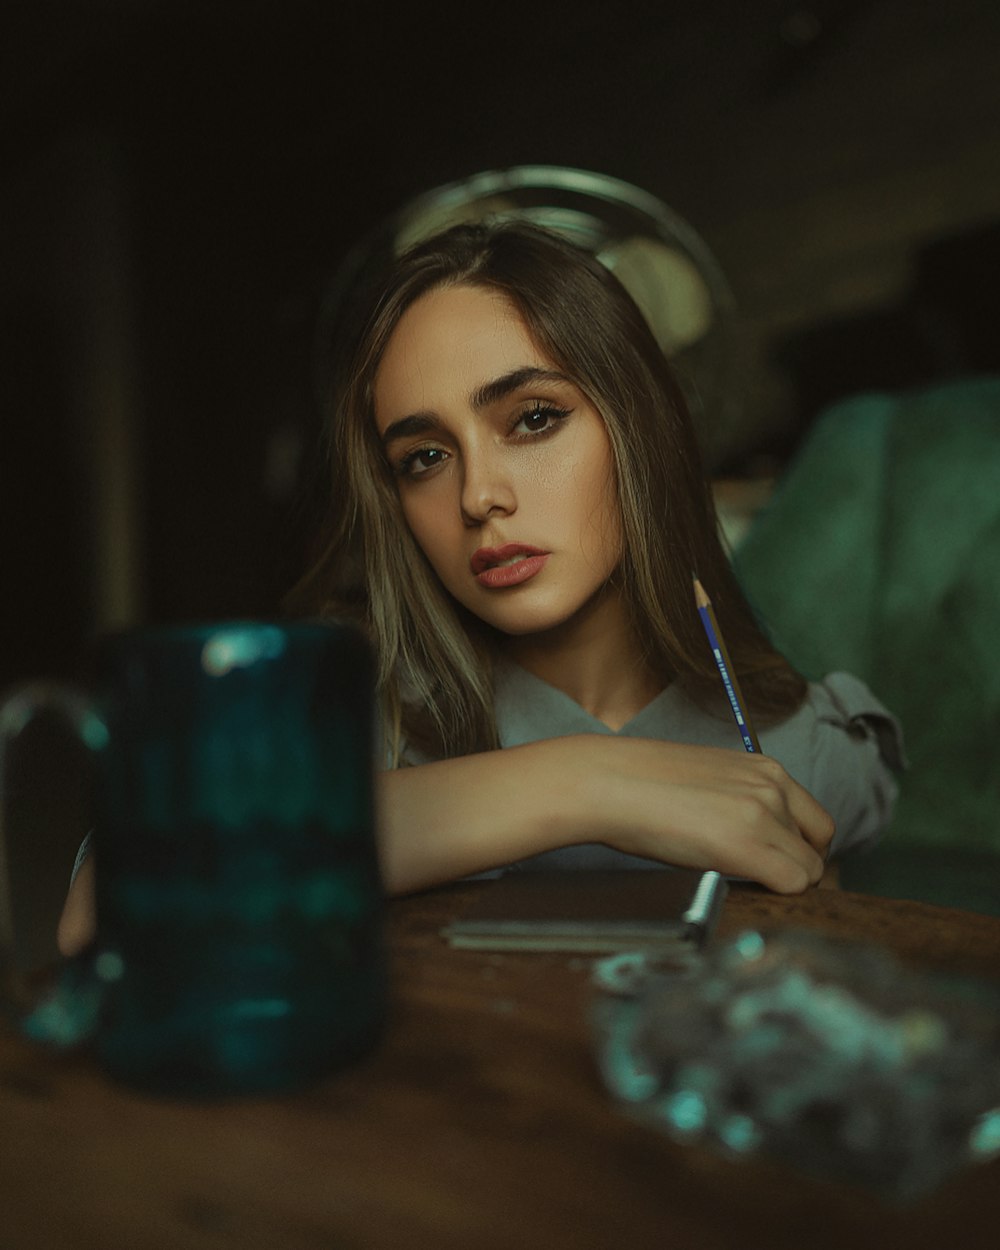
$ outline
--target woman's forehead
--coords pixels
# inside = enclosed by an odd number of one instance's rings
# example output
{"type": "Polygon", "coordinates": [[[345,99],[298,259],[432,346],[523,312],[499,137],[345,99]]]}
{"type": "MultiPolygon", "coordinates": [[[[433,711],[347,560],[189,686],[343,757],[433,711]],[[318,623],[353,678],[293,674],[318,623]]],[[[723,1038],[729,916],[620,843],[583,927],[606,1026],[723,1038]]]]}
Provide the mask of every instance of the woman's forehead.
{"type": "Polygon", "coordinates": [[[389,338],[376,371],[373,390],[377,419],[402,407],[435,407],[437,403],[473,393],[487,381],[525,367],[553,368],[555,364],[536,341],[519,310],[506,294],[491,288],[464,284],[437,287],[422,295],[406,310],[389,338]]]}

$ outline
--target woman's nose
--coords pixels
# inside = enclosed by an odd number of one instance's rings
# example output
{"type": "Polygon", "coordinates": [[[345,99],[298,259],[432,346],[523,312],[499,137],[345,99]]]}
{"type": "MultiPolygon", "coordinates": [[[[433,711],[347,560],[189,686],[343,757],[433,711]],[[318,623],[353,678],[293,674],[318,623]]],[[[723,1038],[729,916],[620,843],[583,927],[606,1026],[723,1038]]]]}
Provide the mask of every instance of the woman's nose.
{"type": "Polygon", "coordinates": [[[510,514],[516,509],[516,498],[512,482],[503,462],[503,456],[485,453],[466,457],[463,466],[461,501],[462,515],[468,525],[483,524],[490,516],[510,514]]]}

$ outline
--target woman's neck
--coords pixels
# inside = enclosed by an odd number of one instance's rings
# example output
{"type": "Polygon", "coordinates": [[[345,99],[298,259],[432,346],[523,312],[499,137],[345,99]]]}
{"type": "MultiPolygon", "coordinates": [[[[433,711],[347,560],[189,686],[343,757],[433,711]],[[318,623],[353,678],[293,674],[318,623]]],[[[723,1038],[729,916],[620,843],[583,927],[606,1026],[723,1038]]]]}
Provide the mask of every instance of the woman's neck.
{"type": "Polygon", "coordinates": [[[615,730],[619,730],[663,690],[664,684],[641,658],[641,649],[628,618],[627,610],[617,589],[608,587],[570,620],[555,629],[539,634],[505,637],[503,645],[503,654],[535,676],[563,692],[590,714],[615,730]]]}

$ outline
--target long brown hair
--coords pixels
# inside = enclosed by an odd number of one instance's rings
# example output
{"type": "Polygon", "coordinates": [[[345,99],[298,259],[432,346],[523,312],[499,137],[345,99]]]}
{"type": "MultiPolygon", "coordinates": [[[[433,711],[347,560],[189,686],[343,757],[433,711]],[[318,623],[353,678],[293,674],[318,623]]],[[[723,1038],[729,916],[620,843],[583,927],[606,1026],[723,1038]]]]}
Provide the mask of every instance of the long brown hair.
{"type": "Polygon", "coordinates": [[[738,586],[718,536],[717,520],[689,412],[667,361],[632,298],[600,261],[556,235],[524,223],[461,225],[416,246],[399,259],[374,302],[333,401],[326,441],[330,478],[326,520],[313,565],[287,600],[294,611],[356,621],[370,636],[378,659],[378,680],[390,754],[395,760],[401,738],[439,756],[456,756],[497,746],[491,677],[496,635],[448,596],[412,537],[401,512],[394,479],[377,441],[373,399],[374,378],[389,339],[406,310],[429,289],[466,283],[500,292],[512,301],[544,354],[577,383],[605,420],[612,448],[625,551],[618,577],[645,662],[666,681],[675,680],[701,706],[717,706],[721,683],[693,602],[692,569],[709,592],[745,695],[755,715],[771,721],[789,715],[803,700],[805,681],[766,640],[738,586]]]}

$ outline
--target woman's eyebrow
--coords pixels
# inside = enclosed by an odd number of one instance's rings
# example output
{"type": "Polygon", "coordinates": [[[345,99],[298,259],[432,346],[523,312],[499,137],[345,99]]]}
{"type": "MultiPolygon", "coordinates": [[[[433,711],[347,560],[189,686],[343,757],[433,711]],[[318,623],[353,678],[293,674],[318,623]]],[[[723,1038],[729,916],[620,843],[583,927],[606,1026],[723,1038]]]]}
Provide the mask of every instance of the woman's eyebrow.
{"type": "Polygon", "coordinates": [[[481,385],[470,396],[472,407],[479,410],[490,406],[527,384],[542,381],[570,382],[573,380],[558,371],[532,366],[525,366],[513,370],[481,385]]]}
{"type": "Polygon", "coordinates": [[[389,424],[380,438],[383,447],[387,447],[391,442],[411,436],[426,433],[436,428],[438,424],[432,415],[425,413],[416,413],[405,417],[389,424]]]}

